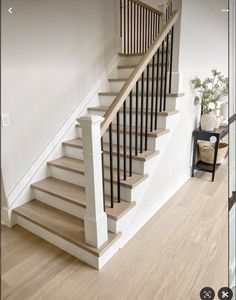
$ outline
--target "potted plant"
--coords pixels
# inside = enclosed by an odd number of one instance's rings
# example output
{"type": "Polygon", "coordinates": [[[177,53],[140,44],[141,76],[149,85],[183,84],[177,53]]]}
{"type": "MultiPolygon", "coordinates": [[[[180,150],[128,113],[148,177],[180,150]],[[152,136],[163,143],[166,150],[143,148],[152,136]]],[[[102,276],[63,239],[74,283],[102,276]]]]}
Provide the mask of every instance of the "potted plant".
{"type": "Polygon", "coordinates": [[[211,71],[213,77],[209,77],[202,81],[196,76],[191,82],[193,89],[197,91],[198,95],[196,95],[194,101],[195,105],[201,104],[201,129],[211,131],[216,128],[217,120],[216,112],[219,107],[219,99],[223,96],[228,95],[228,78],[224,77],[222,73],[215,69],[211,71]]]}

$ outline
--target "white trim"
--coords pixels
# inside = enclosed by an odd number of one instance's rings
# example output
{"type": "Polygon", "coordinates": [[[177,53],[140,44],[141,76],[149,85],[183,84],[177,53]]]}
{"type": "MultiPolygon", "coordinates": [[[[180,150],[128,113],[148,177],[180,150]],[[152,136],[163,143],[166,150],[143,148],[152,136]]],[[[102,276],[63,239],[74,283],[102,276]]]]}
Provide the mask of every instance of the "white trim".
{"type": "Polygon", "coordinates": [[[51,140],[41,154],[39,155],[26,172],[25,174],[15,187],[7,196],[8,208],[4,207],[6,209],[10,212],[13,208],[31,200],[31,196],[29,191],[30,185],[33,181],[39,180],[47,176],[47,171],[46,164],[48,159],[51,154],[55,157],[50,157],[51,159],[60,155],[62,152],[61,142],[62,142],[66,135],[74,135],[70,138],[76,137],[76,130],[74,125],[77,118],[85,112],[89,104],[95,97],[103,86],[106,85],[106,81],[108,76],[116,67],[118,63],[118,56],[116,55],[113,60],[108,69],[104,72],[77,107],[75,109],[70,116],[65,122],[62,127],[51,140]]]}

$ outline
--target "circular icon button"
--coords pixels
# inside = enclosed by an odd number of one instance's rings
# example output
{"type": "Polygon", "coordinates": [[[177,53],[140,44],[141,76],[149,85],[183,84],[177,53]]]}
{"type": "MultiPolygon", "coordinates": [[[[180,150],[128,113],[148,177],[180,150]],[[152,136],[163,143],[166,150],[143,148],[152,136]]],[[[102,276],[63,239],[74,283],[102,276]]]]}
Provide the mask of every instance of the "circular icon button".
{"type": "Polygon", "coordinates": [[[200,293],[200,296],[202,300],[213,300],[215,297],[215,293],[213,289],[209,287],[206,287],[202,289],[200,293]]]}
{"type": "Polygon", "coordinates": [[[231,300],[233,297],[233,293],[231,289],[227,287],[224,287],[220,289],[218,293],[218,298],[221,300],[231,300]]]}

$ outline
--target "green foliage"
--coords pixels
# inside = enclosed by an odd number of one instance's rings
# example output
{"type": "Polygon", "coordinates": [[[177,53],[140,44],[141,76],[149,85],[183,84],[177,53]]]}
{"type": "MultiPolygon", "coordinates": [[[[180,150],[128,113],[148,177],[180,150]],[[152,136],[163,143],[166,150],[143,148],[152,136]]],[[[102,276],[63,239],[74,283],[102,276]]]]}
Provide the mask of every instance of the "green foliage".
{"type": "Polygon", "coordinates": [[[191,80],[191,84],[194,90],[198,91],[198,96],[195,96],[194,100],[194,104],[197,105],[197,104],[201,104],[203,114],[204,113],[208,113],[212,111],[215,111],[220,97],[228,95],[229,83],[228,78],[224,76],[221,72],[216,69],[212,69],[214,70],[211,70],[212,76],[211,78],[209,77],[202,81],[200,78],[196,77],[195,78],[191,80]]]}

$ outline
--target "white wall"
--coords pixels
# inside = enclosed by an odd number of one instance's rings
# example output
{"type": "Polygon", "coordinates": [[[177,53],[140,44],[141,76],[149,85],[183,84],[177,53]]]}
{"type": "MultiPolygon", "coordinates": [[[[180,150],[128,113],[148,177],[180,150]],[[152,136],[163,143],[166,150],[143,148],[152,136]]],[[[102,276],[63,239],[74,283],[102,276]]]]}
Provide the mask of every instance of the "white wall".
{"type": "Polygon", "coordinates": [[[105,68],[110,64],[117,52],[116,40],[117,36],[116,13],[116,0],[19,0],[15,1],[3,0],[2,5],[2,113],[10,113],[11,126],[2,128],[2,172],[5,189],[7,196],[23,176],[27,170],[53,137],[103,73],[105,68]],[[13,14],[8,13],[9,6],[13,7],[13,14]]]}
{"type": "MultiPolygon", "coordinates": [[[[193,94],[190,85],[190,80],[196,75],[202,78],[210,75],[211,69],[217,68],[227,75],[227,68],[228,64],[227,57],[228,50],[227,31],[227,15],[221,12],[221,8],[227,8],[227,0],[182,0],[182,6],[180,32],[180,43],[179,70],[183,77],[183,86],[182,91],[185,92],[185,97],[183,97],[178,121],[175,127],[171,129],[171,135],[165,150],[161,152],[160,157],[156,164],[156,168],[149,184],[145,188],[143,200],[138,213],[142,213],[146,209],[152,205],[156,205],[162,194],[170,189],[182,178],[187,174],[190,175],[190,169],[192,162],[192,132],[196,125],[196,115],[197,110],[193,103],[193,94]]],[[[181,6],[181,1],[174,1],[174,6],[181,6]]]]}
{"type": "MultiPolygon", "coordinates": [[[[235,82],[236,78],[235,73],[236,64],[235,55],[235,36],[236,32],[235,28],[236,24],[235,19],[235,13],[236,7],[235,2],[234,0],[230,0],[230,19],[229,17],[230,23],[230,33],[229,38],[230,52],[229,50],[230,58],[230,62],[229,66],[230,78],[229,76],[230,82],[230,95],[229,100],[230,98],[229,107],[229,117],[233,116],[236,112],[236,103],[235,82]]],[[[236,143],[235,139],[236,133],[236,126],[235,122],[233,123],[232,123],[229,129],[230,131],[230,137],[229,162],[230,160],[229,167],[229,173],[230,177],[229,188],[229,195],[231,196],[232,191],[236,190],[236,154],[236,143]]]]}
{"type": "MultiPolygon", "coordinates": [[[[236,113],[235,82],[235,70],[236,66],[235,55],[235,36],[236,32],[235,28],[236,24],[235,19],[236,9],[235,0],[230,0],[229,3],[230,15],[229,19],[230,23],[230,29],[229,42],[230,50],[229,48],[230,60],[229,68],[230,76],[230,88],[229,117],[236,113]]],[[[235,256],[236,250],[236,235],[235,231],[236,219],[236,203],[231,210],[229,214],[229,279],[230,287],[234,289],[234,293],[236,293],[236,260],[235,256]]],[[[236,122],[234,122],[230,125],[229,132],[230,130],[229,142],[230,140],[229,157],[229,196],[232,197],[232,192],[236,190],[236,128],[236,122]]]]}

